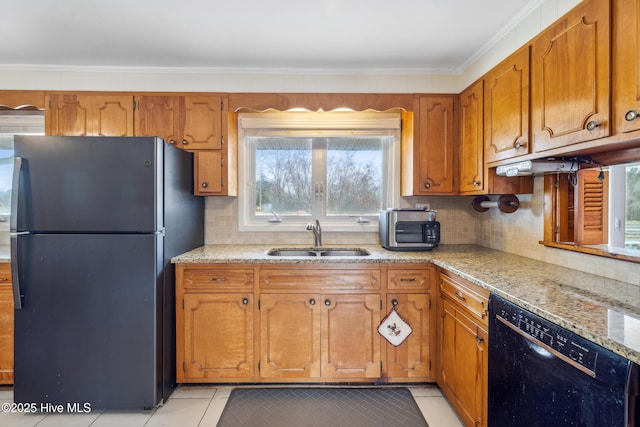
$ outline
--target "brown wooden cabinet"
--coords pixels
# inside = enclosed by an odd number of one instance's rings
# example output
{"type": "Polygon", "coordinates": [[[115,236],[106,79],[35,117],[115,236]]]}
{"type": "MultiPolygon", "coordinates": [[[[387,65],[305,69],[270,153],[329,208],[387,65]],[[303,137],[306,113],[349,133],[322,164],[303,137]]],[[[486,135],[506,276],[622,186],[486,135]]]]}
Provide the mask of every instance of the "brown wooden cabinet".
{"type": "Polygon", "coordinates": [[[286,265],[260,266],[258,276],[260,291],[260,375],[263,381],[347,381],[368,381],[381,377],[381,341],[376,329],[381,321],[380,270],[378,266],[352,265],[320,265],[306,266],[286,265]]]}
{"type": "Polygon", "coordinates": [[[640,137],[640,0],[613,0],[613,63],[612,69],[613,73],[612,77],[613,87],[613,122],[615,130],[620,139],[628,139],[640,137]]]}
{"type": "Polygon", "coordinates": [[[150,95],[136,96],[136,119],[135,134],[139,136],[158,136],[162,138],[168,143],[189,151],[206,149],[217,150],[222,148],[223,139],[222,128],[222,113],[224,106],[221,96],[203,94],[195,95],[150,95]]]}
{"type": "Polygon", "coordinates": [[[611,131],[610,116],[610,2],[605,0],[588,0],[583,2],[544,31],[533,41],[531,61],[531,83],[533,151],[537,153],[586,141],[593,140],[609,136],[611,131]]]}
{"type": "Polygon", "coordinates": [[[11,109],[19,109],[31,110],[36,109],[41,110],[45,110],[45,92],[43,91],[28,90],[24,91],[16,90],[0,90],[0,110],[11,109]]]}
{"type": "Polygon", "coordinates": [[[484,78],[484,154],[486,163],[517,157],[529,153],[529,70],[530,50],[529,46],[525,46],[495,67],[484,78]]]}
{"type": "MultiPolygon", "coordinates": [[[[416,130],[409,146],[403,146],[403,166],[402,171],[403,195],[446,195],[457,194],[456,181],[457,176],[456,169],[457,148],[454,136],[455,123],[454,114],[454,104],[457,100],[457,96],[422,96],[416,99],[417,119],[416,130]]],[[[403,145],[408,145],[403,140],[403,145]]]]}
{"type": "Polygon", "coordinates": [[[383,347],[383,377],[390,382],[423,382],[435,381],[435,363],[431,363],[435,353],[435,334],[432,329],[435,325],[435,306],[432,310],[431,295],[432,283],[435,283],[436,275],[435,267],[431,265],[388,265],[386,274],[387,282],[386,309],[387,314],[394,307],[401,318],[411,326],[413,332],[397,347],[382,339],[383,347]]]}
{"type": "Polygon", "coordinates": [[[488,337],[487,330],[488,300],[489,292],[445,270],[441,270],[439,274],[440,295],[438,299],[438,324],[437,328],[439,352],[437,372],[437,380],[438,384],[453,406],[466,426],[487,426],[488,360],[487,353],[488,337]]]}
{"type": "Polygon", "coordinates": [[[483,107],[483,95],[484,91],[483,80],[479,80],[461,93],[460,98],[461,111],[460,116],[460,184],[459,189],[461,194],[479,194],[485,192],[484,160],[483,107]]]}
{"type": "Polygon", "coordinates": [[[134,128],[134,113],[133,96],[129,95],[107,94],[78,94],[63,92],[50,92],[46,94],[45,131],[47,135],[60,136],[132,136],[134,128]]]}
{"type": "Polygon", "coordinates": [[[253,267],[249,265],[176,265],[176,320],[177,378],[178,382],[210,382],[253,381],[255,369],[254,346],[254,316],[253,267]]]}
{"type": "Polygon", "coordinates": [[[14,308],[10,264],[0,264],[0,384],[13,384],[14,380],[14,308]]]}

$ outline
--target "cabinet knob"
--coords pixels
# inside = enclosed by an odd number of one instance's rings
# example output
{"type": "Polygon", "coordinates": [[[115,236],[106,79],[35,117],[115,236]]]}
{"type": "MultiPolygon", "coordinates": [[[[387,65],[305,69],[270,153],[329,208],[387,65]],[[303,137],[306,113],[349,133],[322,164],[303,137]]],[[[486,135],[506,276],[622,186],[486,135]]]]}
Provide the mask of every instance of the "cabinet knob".
{"type": "Polygon", "coordinates": [[[243,304],[246,305],[249,303],[249,299],[247,298],[243,298],[242,301],[243,304]]]}
{"type": "Polygon", "coordinates": [[[208,183],[206,182],[202,182],[201,185],[201,187],[206,188],[208,187],[208,183]]]}
{"type": "Polygon", "coordinates": [[[328,299],[327,298],[324,302],[325,306],[329,306],[331,305],[331,301],[328,299]]]}
{"type": "Polygon", "coordinates": [[[629,110],[625,115],[625,120],[627,121],[631,121],[635,120],[638,116],[639,115],[637,111],[635,110],[629,110]]]}
{"type": "Polygon", "coordinates": [[[394,307],[398,305],[398,300],[396,299],[392,299],[392,304],[394,307]]]}
{"type": "Polygon", "coordinates": [[[586,129],[589,131],[594,131],[597,127],[601,126],[595,121],[589,121],[586,126],[586,129]]]}
{"type": "Polygon", "coordinates": [[[520,141],[516,141],[514,144],[514,147],[517,149],[524,148],[525,146],[525,144],[524,143],[520,141]]]}
{"type": "Polygon", "coordinates": [[[427,190],[428,189],[431,187],[430,183],[425,183],[424,186],[427,190]]]}
{"type": "Polygon", "coordinates": [[[473,186],[476,187],[480,186],[480,184],[481,184],[479,180],[473,180],[472,183],[473,186]]]}
{"type": "Polygon", "coordinates": [[[187,145],[188,143],[189,142],[185,139],[183,139],[182,142],[183,145],[187,145]]]}
{"type": "Polygon", "coordinates": [[[312,298],[309,300],[309,304],[313,306],[314,305],[316,304],[316,300],[312,298]]]}
{"type": "Polygon", "coordinates": [[[481,336],[476,336],[476,341],[477,345],[481,345],[484,341],[484,338],[480,337],[481,336]]]}
{"type": "Polygon", "coordinates": [[[169,144],[174,145],[175,144],[175,140],[171,139],[169,140],[169,144]]]}

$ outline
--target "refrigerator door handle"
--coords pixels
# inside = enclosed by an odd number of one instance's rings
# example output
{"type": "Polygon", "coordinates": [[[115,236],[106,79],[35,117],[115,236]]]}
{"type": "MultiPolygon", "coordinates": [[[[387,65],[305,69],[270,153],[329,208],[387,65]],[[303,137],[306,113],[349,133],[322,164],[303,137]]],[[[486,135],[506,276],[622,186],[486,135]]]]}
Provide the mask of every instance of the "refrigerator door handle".
{"type": "Polygon", "coordinates": [[[19,264],[18,255],[18,239],[19,235],[24,233],[17,233],[18,201],[18,193],[20,186],[23,159],[20,157],[14,157],[14,163],[11,199],[10,234],[11,269],[13,289],[14,307],[17,310],[22,309],[22,297],[20,289],[19,264]]]}
{"type": "Polygon", "coordinates": [[[11,266],[12,281],[13,291],[14,309],[19,310],[23,308],[21,291],[20,286],[19,266],[18,253],[18,238],[22,235],[29,233],[19,233],[11,232],[10,235],[11,266]]]}
{"type": "Polygon", "coordinates": [[[23,159],[20,157],[14,157],[14,166],[12,180],[11,206],[10,225],[10,232],[17,232],[18,203],[18,193],[20,188],[23,159]]]}

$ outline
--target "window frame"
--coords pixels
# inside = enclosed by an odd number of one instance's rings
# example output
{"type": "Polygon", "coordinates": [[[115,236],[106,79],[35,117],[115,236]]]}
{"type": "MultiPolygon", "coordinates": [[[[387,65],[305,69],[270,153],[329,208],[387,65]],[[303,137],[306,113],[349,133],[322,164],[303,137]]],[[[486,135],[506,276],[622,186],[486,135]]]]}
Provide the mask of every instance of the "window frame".
{"type": "MultiPolygon", "coordinates": [[[[255,194],[254,185],[255,163],[255,148],[247,143],[246,136],[312,136],[316,137],[392,135],[394,140],[383,148],[383,209],[399,205],[400,183],[400,154],[402,121],[400,112],[380,112],[370,111],[358,112],[349,110],[345,111],[318,112],[302,111],[247,113],[238,113],[238,175],[239,195],[238,199],[239,231],[254,231],[297,232],[304,231],[306,224],[320,219],[324,231],[355,232],[378,232],[378,215],[364,216],[339,216],[335,217],[319,216],[316,208],[312,207],[312,214],[308,216],[281,215],[268,217],[255,215],[255,194]]],[[[319,171],[313,171],[314,178],[319,171]]],[[[325,177],[327,171],[322,171],[325,177]]],[[[326,194],[323,198],[325,204],[326,194]]]]}

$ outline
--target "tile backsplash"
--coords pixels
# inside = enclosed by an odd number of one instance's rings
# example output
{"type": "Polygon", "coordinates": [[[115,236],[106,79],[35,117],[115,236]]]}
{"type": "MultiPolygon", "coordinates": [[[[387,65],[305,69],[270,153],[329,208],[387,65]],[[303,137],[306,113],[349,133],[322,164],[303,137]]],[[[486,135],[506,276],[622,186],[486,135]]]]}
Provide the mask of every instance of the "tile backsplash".
{"type": "MultiPolygon", "coordinates": [[[[299,233],[286,232],[238,232],[238,203],[236,198],[226,197],[208,197],[206,201],[205,230],[205,244],[272,244],[276,245],[295,244],[313,244],[313,238],[309,231],[303,230],[299,233]]],[[[428,198],[410,197],[402,199],[402,208],[413,207],[417,203],[429,203],[431,208],[437,211],[437,219],[441,224],[441,244],[475,244],[475,219],[470,208],[471,199],[455,197],[432,197],[428,198]]],[[[323,245],[334,244],[379,244],[378,233],[333,233],[327,231],[323,233],[323,245]]]]}
{"type": "MultiPolygon", "coordinates": [[[[407,197],[402,199],[400,207],[413,207],[417,203],[429,203],[431,208],[437,211],[437,219],[441,224],[441,244],[475,244],[583,271],[627,283],[636,287],[640,286],[640,264],[545,247],[538,243],[543,237],[543,177],[536,177],[533,195],[519,195],[520,207],[515,213],[505,214],[494,208],[482,213],[475,211],[471,205],[473,197],[407,197]]],[[[208,197],[206,201],[205,230],[205,244],[271,244],[275,245],[298,244],[313,244],[312,234],[304,229],[300,233],[254,232],[238,232],[238,207],[237,198],[225,197],[208,197]]],[[[338,233],[324,232],[323,237],[323,244],[379,244],[378,233],[338,233]]],[[[497,195],[491,198],[497,201],[497,195]]]]}

